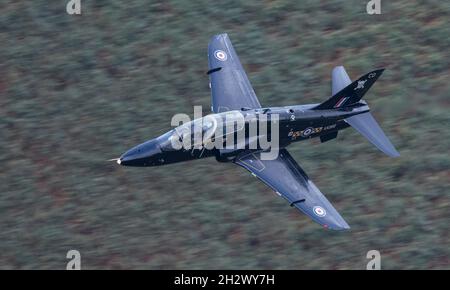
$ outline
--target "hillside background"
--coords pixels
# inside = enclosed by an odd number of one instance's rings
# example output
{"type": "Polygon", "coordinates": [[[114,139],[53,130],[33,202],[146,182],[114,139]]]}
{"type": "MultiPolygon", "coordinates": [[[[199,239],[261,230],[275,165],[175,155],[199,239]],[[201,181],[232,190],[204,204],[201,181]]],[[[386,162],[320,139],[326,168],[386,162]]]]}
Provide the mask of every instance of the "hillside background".
{"type": "Polygon", "coordinates": [[[366,12],[366,1],[268,1],[182,1],[111,0],[82,1],[82,16],[65,14],[67,1],[24,1],[2,0],[0,8],[0,269],[65,269],[67,250],[80,250],[82,269],[365,269],[367,250],[380,250],[383,269],[450,269],[449,200],[450,172],[450,81],[450,6],[446,0],[410,0],[382,1],[382,14],[370,16],[366,12]],[[386,71],[366,96],[375,116],[401,154],[399,159],[386,158],[353,129],[342,131],[337,139],[322,145],[316,140],[293,144],[289,151],[352,227],[351,231],[338,233],[325,230],[297,211],[242,168],[210,159],[155,168],[126,168],[105,160],[117,157],[131,147],[170,129],[170,118],[177,113],[193,114],[193,105],[210,106],[207,71],[207,44],[212,34],[228,32],[262,104],[268,106],[322,102],[331,92],[331,68],[343,64],[353,79],[375,68],[386,67],[386,71]]]}

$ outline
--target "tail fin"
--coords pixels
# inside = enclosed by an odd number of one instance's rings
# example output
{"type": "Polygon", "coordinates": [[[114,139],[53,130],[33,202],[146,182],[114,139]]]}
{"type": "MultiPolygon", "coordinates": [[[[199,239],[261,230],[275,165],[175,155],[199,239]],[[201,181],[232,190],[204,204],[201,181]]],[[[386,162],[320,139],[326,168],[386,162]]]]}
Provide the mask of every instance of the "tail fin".
{"type": "MultiPolygon", "coordinates": [[[[381,75],[385,69],[379,69],[368,73],[352,83],[343,66],[338,66],[333,69],[332,74],[332,97],[323,103],[312,109],[319,110],[338,108],[350,105],[359,102],[364,95],[381,75]]],[[[355,115],[344,120],[366,138],[380,150],[389,156],[394,157],[401,156],[386,136],[370,112],[366,112],[366,113],[355,115]]]]}
{"type": "Polygon", "coordinates": [[[388,155],[388,156],[395,157],[401,156],[384,133],[370,112],[365,113],[361,114],[350,117],[344,120],[366,138],[381,151],[388,155]]]}
{"type": "Polygon", "coordinates": [[[332,88],[333,92],[333,96],[328,100],[313,108],[315,110],[324,110],[338,108],[347,106],[359,102],[360,100],[380,76],[385,69],[381,69],[375,70],[364,75],[357,80],[352,83],[341,89],[345,85],[349,82],[349,78],[345,71],[344,67],[336,67],[333,71],[333,84],[332,88]],[[335,91],[340,90],[340,91],[336,93],[335,91]]]}

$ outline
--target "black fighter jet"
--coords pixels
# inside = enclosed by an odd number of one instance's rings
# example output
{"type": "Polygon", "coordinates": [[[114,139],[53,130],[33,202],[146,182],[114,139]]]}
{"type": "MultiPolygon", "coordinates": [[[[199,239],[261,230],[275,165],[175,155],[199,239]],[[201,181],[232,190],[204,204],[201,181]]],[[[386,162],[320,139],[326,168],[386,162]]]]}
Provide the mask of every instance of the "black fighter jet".
{"type": "MultiPolygon", "coordinates": [[[[126,166],[155,166],[208,157],[214,157],[220,162],[232,162],[243,167],[265,183],[294,207],[298,209],[326,228],[334,230],[347,230],[349,226],[288,152],[286,148],[291,143],[317,137],[324,143],[336,138],[339,131],[350,126],[354,128],[380,150],[391,157],[396,157],[400,155],[383,132],[369,111],[369,106],[361,99],[382,73],[383,69],[371,71],[352,82],[342,66],[334,68],[332,72],[332,96],[321,104],[312,104],[262,108],[227,34],[212,36],[208,49],[210,87],[212,98],[212,114],[184,124],[156,138],[141,144],[128,151],[116,160],[118,164],[126,166]],[[234,125],[231,134],[234,138],[240,130],[248,129],[253,121],[264,120],[271,122],[277,117],[278,140],[277,145],[278,153],[274,159],[262,158],[262,154],[268,150],[256,142],[256,146],[249,146],[255,143],[253,137],[248,132],[244,134],[244,141],[234,141],[234,148],[207,148],[192,142],[187,142],[188,146],[175,146],[176,142],[192,141],[196,133],[200,132],[203,136],[207,135],[215,141],[221,136],[225,140],[231,136],[229,131],[217,137],[216,129],[242,116],[246,119],[243,125],[234,125]],[[200,130],[189,130],[197,126],[200,130]]],[[[272,129],[265,134],[268,140],[273,137],[272,129]]],[[[259,128],[255,137],[261,137],[259,128]]]]}

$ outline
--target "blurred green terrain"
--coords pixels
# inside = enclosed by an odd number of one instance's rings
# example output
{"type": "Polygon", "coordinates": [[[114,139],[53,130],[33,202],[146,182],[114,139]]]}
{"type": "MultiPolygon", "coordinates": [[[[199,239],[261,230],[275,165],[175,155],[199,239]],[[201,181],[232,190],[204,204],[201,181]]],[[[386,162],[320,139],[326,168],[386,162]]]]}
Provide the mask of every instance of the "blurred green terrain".
{"type": "Polygon", "coordinates": [[[450,83],[450,6],[448,1],[426,0],[382,1],[382,15],[366,15],[366,1],[256,1],[166,1],[162,3],[140,0],[82,1],[82,16],[72,16],[65,13],[66,1],[22,1],[2,0],[0,4],[0,254],[0,269],[65,269],[67,250],[80,250],[83,269],[365,269],[367,250],[380,250],[382,269],[450,269],[450,202],[449,198],[450,176],[450,83]],[[342,131],[337,139],[321,145],[317,140],[296,143],[288,149],[353,229],[347,232],[333,232],[325,230],[300,213],[240,167],[208,159],[154,168],[126,168],[105,160],[117,157],[130,147],[168,131],[173,113],[193,114],[193,105],[201,105],[209,112],[210,94],[208,86],[206,49],[210,36],[228,32],[263,106],[286,105],[321,102],[331,93],[330,73],[335,65],[344,65],[351,77],[355,78],[375,68],[386,67],[386,71],[365,97],[381,125],[402,155],[396,159],[386,158],[353,129],[342,131]]]}

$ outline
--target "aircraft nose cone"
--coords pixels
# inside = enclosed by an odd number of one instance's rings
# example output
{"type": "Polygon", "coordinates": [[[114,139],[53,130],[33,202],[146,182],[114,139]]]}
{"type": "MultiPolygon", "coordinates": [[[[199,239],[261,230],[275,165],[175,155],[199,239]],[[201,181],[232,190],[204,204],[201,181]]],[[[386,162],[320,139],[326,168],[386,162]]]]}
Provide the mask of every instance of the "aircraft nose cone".
{"type": "Polygon", "coordinates": [[[152,165],[153,161],[161,152],[161,150],[158,141],[154,139],[134,147],[123,154],[117,161],[118,165],[129,166],[148,166],[152,165]]]}

